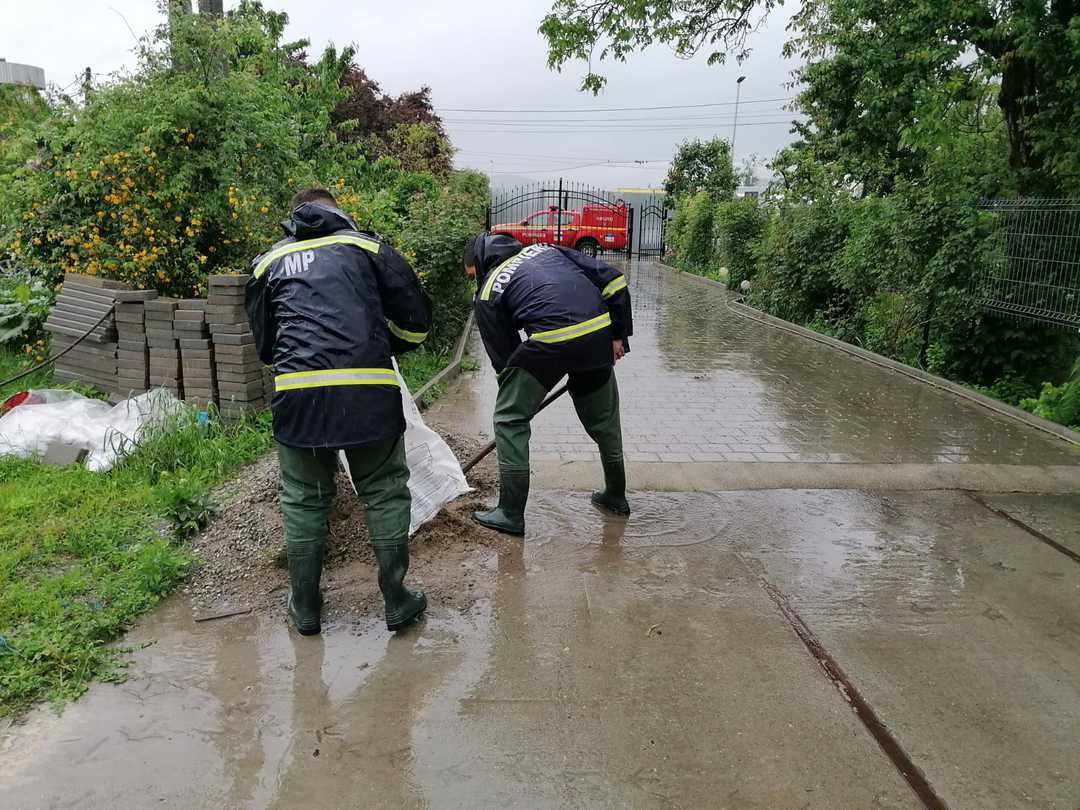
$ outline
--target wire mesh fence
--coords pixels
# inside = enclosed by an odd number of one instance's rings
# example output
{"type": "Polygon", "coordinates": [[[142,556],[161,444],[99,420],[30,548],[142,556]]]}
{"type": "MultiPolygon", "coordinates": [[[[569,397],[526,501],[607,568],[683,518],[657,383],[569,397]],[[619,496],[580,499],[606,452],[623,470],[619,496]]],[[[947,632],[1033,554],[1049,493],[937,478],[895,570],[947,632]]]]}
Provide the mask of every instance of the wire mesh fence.
{"type": "Polygon", "coordinates": [[[976,292],[979,303],[991,312],[1080,330],[1080,200],[1034,199],[986,200],[979,207],[992,215],[992,232],[990,256],[978,280],[976,292]]]}

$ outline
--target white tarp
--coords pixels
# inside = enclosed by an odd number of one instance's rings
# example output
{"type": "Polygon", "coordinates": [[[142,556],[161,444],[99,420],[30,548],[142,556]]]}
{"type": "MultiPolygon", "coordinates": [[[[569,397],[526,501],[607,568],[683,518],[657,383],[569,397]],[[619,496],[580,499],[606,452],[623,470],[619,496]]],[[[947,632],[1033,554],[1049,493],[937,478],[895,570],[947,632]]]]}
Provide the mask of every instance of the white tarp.
{"type": "Polygon", "coordinates": [[[145,426],[162,422],[182,406],[168,390],[158,389],[120,402],[114,405],[67,390],[44,389],[32,391],[29,401],[14,408],[0,418],[0,455],[15,455],[25,457],[46,454],[50,447],[61,445],[87,451],[85,466],[92,471],[109,470],[121,456],[133,448],[145,426]]]}
{"type": "MultiPolygon", "coordinates": [[[[47,389],[33,391],[31,401],[16,407],[0,418],[0,453],[26,457],[46,454],[50,447],[62,445],[87,451],[86,468],[95,471],[110,470],[119,457],[133,449],[145,425],[160,423],[183,407],[166,389],[158,389],[113,405],[71,391],[47,389]]],[[[407,462],[410,470],[409,488],[412,496],[410,536],[423,524],[433,518],[445,504],[471,490],[455,456],[439,434],[426,426],[398,370],[398,377],[406,423],[405,442],[407,462]]],[[[343,452],[340,456],[343,467],[349,471],[343,452]]]]}
{"type": "MultiPolygon", "coordinates": [[[[422,525],[436,516],[445,504],[462,495],[471,491],[455,455],[440,435],[425,424],[395,363],[406,423],[405,442],[407,463],[410,471],[409,485],[412,501],[409,535],[413,534],[422,525]]],[[[339,453],[342,467],[348,472],[349,468],[344,453],[339,453]]]]}

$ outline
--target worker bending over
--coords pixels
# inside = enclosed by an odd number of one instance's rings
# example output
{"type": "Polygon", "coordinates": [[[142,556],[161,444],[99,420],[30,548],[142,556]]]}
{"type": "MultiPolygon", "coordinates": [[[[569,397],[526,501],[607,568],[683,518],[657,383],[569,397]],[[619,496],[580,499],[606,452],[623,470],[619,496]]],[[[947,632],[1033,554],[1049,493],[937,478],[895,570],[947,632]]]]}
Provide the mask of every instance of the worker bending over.
{"type": "Polygon", "coordinates": [[[327,519],[334,497],[338,450],[344,450],[355,489],[366,505],[366,519],[375,554],[388,629],[395,630],[411,622],[427,608],[426,597],[402,584],[409,565],[408,536],[411,502],[403,437],[405,426],[399,383],[392,364],[392,356],[418,347],[431,327],[431,305],[411,267],[397,252],[373,234],[359,231],[328,191],[316,188],[298,192],[291,202],[291,216],[281,224],[288,236],[256,259],[245,297],[260,359],[274,366],[276,375],[272,410],[282,481],[281,499],[290,582],[288,613],[301,635],[320,633],[320,582],[327,535],[327,519]]]}
{"type": "Polygon", "coordinates": [[[524,247],[511,237],[484,234],[469,240],[464,255],[465,272],[478,282],[474,305],[481,337],[499,379],[494,428],[500,475],[499,501],[495,510],[474,512],[474,518],[483,525],[507,534],[524,535],[524,513],[529,491],[529,455],[530,423],[546,395],[564,375],[569,375],[568,387],[581,423],[599,448],[606,488],[592,495],[593,504],[619,515],[628,515],[618,393],[613,366],[628,350],[627,339],[632,333],[631,303],[626,280],[621,271],[572,249],[548,245],[524,247]],[[520,330],[528,337],[522,342],[520,330]]]}

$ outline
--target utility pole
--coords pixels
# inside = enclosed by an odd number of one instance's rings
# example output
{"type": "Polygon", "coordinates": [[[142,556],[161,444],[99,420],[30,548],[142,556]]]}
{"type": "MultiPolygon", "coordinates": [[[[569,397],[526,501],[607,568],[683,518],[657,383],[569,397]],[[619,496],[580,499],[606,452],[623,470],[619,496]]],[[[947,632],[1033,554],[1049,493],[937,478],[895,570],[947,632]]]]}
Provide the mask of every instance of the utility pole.
{"type": "Polygon", "coordinates": [[[735,152],[735,143],[736,139],[739,104],[742,82],[746,79],[746,75],[742,75],[737,78],[737,92],[734,115],[733,128],[733,132],[731,142],[731,153],[732,163],[734,166],[735,152]]]}

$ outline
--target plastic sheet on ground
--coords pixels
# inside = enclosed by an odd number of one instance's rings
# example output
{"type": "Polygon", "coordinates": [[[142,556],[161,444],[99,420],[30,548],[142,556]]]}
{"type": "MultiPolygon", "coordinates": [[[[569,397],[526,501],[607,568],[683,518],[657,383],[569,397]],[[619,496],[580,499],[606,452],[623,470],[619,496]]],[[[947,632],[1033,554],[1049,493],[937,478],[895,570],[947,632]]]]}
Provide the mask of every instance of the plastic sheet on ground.
{"type": "Polygon", "coordinates": [[[163,389],[154,390],[114,405],[67,390],[44,389],[32,391],[27,401],[0,417],[0,455],[14,455],[22,457],[45,456],[52,447],[62,446],[86,451],[85,467],[93,471],[109,470],[121,456],[133,449],[146,425],[158,424],[183,407],[171,393],[163,389]]]}
{"type": "MultiPolygon", "coordinates": [[[[395,363],[402,399],[406,428],[404,436],[407,462],[410,472],[409,487],[412,500],[409,532],[410,536],[422,525],[435,517],[443,506],[461,495],[471,491],[455,455],[440,435],[425,424],[417,407],[395,363]]],[[[348,472],[348,463],[344,453],[340,453],[339,458],[344,469],[348,472]]]]}

